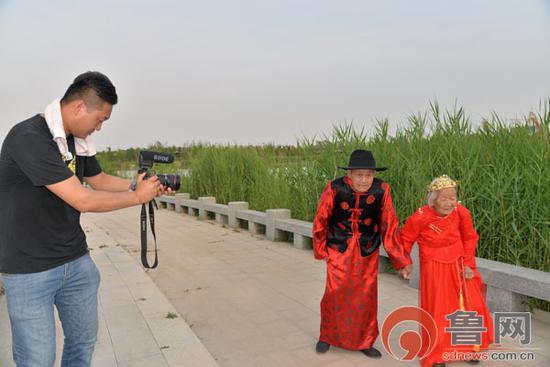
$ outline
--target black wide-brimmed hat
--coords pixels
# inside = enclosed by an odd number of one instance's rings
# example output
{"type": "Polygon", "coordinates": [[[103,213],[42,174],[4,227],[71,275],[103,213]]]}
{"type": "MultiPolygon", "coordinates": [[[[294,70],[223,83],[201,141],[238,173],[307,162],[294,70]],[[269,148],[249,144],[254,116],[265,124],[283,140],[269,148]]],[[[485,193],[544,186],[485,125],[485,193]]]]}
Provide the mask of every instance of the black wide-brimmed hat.
{"type": "Polygon", "coordinates": [[[373,155],[371,151],[367,150],[356,150],[351,153],[348,166],[346,167],[339,167],[337,168],[349,170],[358,169],[371,169],[377,171],[383,171],[387,169],[386,167],[376,167],[376,162],[373,155]]]}

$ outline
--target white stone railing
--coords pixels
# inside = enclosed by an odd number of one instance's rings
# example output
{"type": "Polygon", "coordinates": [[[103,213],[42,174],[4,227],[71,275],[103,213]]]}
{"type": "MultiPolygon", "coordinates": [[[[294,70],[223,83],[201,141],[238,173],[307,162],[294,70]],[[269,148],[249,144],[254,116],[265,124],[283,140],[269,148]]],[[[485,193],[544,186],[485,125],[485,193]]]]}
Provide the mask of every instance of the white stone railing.
{"type": "MultiPolygon", "coordinates": [[[[265,212],[250,210],[247,202],[230,202],[226,205],[216,203],[215,197],[201,197],[197,199],[191,199],[189,194],[184,193],[173,196],[163,196],[157,199],[161,207],[196,216],[200,219],[212,219],[223,225],[234,229],[241,228],[246,229],[253,234],[264,234],[268,240],[279,241],[292,237],[294,247],[304,250],[312,249],[312,223],[291,218],[290,209],[269,209],[265,212]]],[[[528,296],[550,302],[550,273],[480,258],[476,258],[478,269],[487,286],[487,302],[491,311],[520,311],[526,308],[525,302],[528,296]]],[[[415,267],[409,285],[415,288],[419,286],[418,255],[418,247],[414,246],[411,254],[415,267]]],[[[386,271],[390,266],[385,250],[381,246],[379,271],[386,271]]]]}

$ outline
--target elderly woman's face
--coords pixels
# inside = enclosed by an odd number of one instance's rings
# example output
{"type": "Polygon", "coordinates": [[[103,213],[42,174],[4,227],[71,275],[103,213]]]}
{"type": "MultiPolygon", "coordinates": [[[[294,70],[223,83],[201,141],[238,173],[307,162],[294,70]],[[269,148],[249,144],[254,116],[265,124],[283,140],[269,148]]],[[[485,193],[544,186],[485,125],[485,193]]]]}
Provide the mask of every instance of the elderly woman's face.
{"type": "Polygon", "coordinates": [[[352,185],[353,190],[359,193],[363,193],[368,191],[372,184],[375,176],[375,171],[371,169],[355,169],[353,170],[348,170],[348,175],[351,179],[352,185]]]}
{"type": "Polygon", "coordinates": [[[457,204],[457,194],[455,188],[444,188],[436,192],[436,197],[433,203],[434,209],[442,216],[448,215],[453,211],[457,204]]]}

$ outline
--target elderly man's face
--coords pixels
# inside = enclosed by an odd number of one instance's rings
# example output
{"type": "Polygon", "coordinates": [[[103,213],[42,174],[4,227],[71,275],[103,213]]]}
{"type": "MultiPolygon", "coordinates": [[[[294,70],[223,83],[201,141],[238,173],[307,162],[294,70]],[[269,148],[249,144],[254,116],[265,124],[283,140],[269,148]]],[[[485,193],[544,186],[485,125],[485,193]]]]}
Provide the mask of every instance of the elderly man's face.
{"type": "Polygon", "coordinates": [[[364,193],[368,191],[372,184],[375,176],[375,170],[369,169],[355,169],[353,170],[348,170],[348,175],[351,180],[352,184],[352,189],[359,193],[364,193]]]}

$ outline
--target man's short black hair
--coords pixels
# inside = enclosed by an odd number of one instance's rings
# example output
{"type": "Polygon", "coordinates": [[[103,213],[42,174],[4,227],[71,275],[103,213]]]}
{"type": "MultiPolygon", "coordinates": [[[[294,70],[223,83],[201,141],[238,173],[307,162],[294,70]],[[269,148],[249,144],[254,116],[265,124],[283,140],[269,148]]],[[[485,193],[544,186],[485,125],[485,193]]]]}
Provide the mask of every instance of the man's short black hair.
{"type": "Polygon", "coordinates": [[[61,100],[64,103],[68,103],[78,99],[83,99],[88,107],[100,108],[104,102],[114,105],[118,103],[118,97],[114,86],[107,76],[97,71],[89,71],[77,76],[67,90],[61,100]]]}

